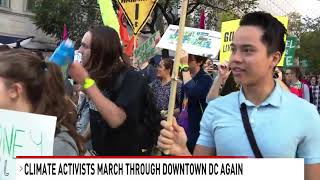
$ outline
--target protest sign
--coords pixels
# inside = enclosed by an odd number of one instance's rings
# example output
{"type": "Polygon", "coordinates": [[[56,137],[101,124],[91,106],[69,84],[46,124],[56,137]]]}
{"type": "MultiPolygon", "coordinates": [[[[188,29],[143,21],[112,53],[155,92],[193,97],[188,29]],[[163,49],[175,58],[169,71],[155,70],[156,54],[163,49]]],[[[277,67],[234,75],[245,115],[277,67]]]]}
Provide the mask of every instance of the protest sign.
{"type": "MultiPolygon", "coordinates": [[[[234,35],[235,31],[239,28],[240,20],[240,19],[236,20],[228,21],[222,23],[221,32],[221,37],[220,58],[220,62],[222,63],[225,61],[229,61],[231,53],[231,49],[230,46],[233,40],[234,35]]],[[[283,16],[277,16],[276,18],[287,28],[288,26],[288,18],[283,16]]],[[[279,66],[283,66],[284,62],[284,55],[283,55],[278,65],[279,66]]]]}
{"type": "MultiPolygon", "coordinates": [[[[213,58],[218,55],[219,50],[221,41],[220,42],[221,35],[219,32],[187,27],[186,26],[183,41],[183,49],[189,53],[190,54],[208,57],[212,57],[213,58]]],[[[158,44],[157,47],[171,50],[175,51],[176,49],[179,27],[175,25],[170,25],[167,29],[165,33],[158,44]]]]}
{"type": "Polygon", "coordinates": [[[53,152],[54,135],[56,126],[56,117],[40,115],[35,114],[12,111],[4,110],[0,110],[0,157],[0,179],[3,180],[15,179],[15,162],[16,156],[51,156],[53,152]]]}
{"type": "Polygon", "coordinates": [[[285,58],[285,66],[287,67],[294,66],[295,56],[295,51],[297,44],[297,38],[295,37],[290,36],[286,38],[288,39],[286,41],[285,58]]]}
{"type": "Polygon", "coordinates": [[[117,0],[118,3],[122,8],[129,23],[133,30],[134,35],[137,35],[141,30],[143,28],[152,12],[158,1],[159,0],[117,0]]]}
{"type": "Polygon", "coordinates": [[[156,48],[157,43],[159,42],[161,38],[160,33],[161,32],[157,32],[150,37],[134,51],[134,56],[136,60],[137,60],[139,64],[143,64],[146,61],[153,57],[158,53],[160,52],[160,49],[156,48]]]}

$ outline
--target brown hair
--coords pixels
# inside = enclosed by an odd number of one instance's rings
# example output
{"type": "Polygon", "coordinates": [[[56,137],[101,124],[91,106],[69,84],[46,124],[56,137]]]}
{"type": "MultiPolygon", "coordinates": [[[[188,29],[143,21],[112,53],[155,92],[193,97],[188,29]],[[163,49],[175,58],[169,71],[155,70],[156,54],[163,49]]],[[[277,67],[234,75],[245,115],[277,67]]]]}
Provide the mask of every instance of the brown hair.
{"type": "Polygon", "coordinates": [[[196,62],[202,64],[200,66],[202,67],[205,62],[206,62],[208,58],[207,57],[195,55],[189,54],[189,57],[187,58],[195,60],[196,62]]]}
{"type": "Polygon", "coordinates": [[[91,55],[88,61],[83,65],[88,71],[90,76],[96,81],[99,88],[104,88],[111,85],[110,81],[112,81],[112,77],[119,73],[123,69],[127,66],[119,59],[122,55],[122,49],[119,37],[116,31],[110,27],[104,26],[95,26],[89,29],[89,33],[90,31],[92,36],[91,45],[91,55]]]}
{"type": "Polygon", "coordinates": [[[6,85],[9,86],[14,83],[22,83],[25,90],[25,93],[32,106],[32,113],[54,116],[57,116],[56,136],[60,131],[60,127],[63,126],[67,128],[70,135],[75,141],[81,154],[84,153],[83,140],[81,136],[77,134],[75,126],[77,118],[75,110],[70,101],[67,100],[64,87],[62,74],[59,67],[52,63],[42,61],[37,55],[25,50],[11,50],[0,53],[0,76],[6,79],[6,85]]]}
{"type": "Polygon", "coordinates": [[[302,79],[302,73],[299,67],[297,66],[291,66],[293,67],[289,67],[286,69],[291,70],[292,73],[294,73],[297,79],[300,80],[302,79]]]}
{"type": "Polygon", "coordinates": [[[0,52],[6,51],[12,49],[7,45],[0,45],[0,52]]]}
{"type": "Polygon", "coordinates": [[[165,69],[171,70],[170,71],[170,76],[172,73],[173,67],[173,63],[174,63],[172,59],[167,58],[163,58],[161,61],[163,62],[165,69]]]}

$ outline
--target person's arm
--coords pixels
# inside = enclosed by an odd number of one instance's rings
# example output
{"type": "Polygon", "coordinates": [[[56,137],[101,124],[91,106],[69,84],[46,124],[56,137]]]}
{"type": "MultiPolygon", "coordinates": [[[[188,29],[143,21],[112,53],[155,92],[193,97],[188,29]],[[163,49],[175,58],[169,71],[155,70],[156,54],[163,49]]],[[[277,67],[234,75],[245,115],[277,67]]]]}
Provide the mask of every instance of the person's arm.
{"type": "MultiPolygon", "coordinates": [[[[185,71],[187,72],[182,72],[182,78],[184,86],[187,90],[185,93],[186,93],[187,97],[192,98],[201,99],[205,99],[208,92],[212,83],[212,80],[210,76],[203,76],[198,79],[197,83],[193,80],[191,75],[190,71],[185,71]]],[[[188,55],[186,51],[182,50],[181,53],[181,60],[180,58],[181,65],[188,66],[188,55]]]]}
{"type": "Polygon", "coordinates": [[[305,165],[305,178],[303,179],[308,180],[319,180],[320,178],[320,164],[315,164],[311,165],[305,165]]]}
{"type": "Polygon", "coordinates": [[[124,122],[126,118],[126,114],[125,111],[103,95],[96,85],[94,85],[88,89],[87,92],[88,97],[93,101],[96,106],[97,109],[101,115],[103,119],[107,122],[110,127],[115,128],[116,128],[122,125],[124,122]]]}
{"type": "Polygon", "coordinates": [[[190,71],[186,71],[188,72],[182,72],[182,79],[184,84],[185,84],[189,83],[192,79],[192,77],[190,71]]]}
{"type": "MultiPolygon", "coordinates": [[[[95,83],[94,85],[89,88],[88,88],[86,92],[88,97],[93,101],[96,106],[97,109],[101,115],[103,119],[107,122],[110,127],[115,128],[116,128],[123,124],[126,118],[126,114],[125,111],[103,95],[96,85],[95,83]]],[[[89,77],[88,72],[84,69],[80,63],[74,62],[70,67],[70,74],[73,79],[83,85],[85,80],[85,79],[89,77]]]]}
{"type": "Polygon", "coordinates": [[[220,65],[219,64],[218,70],[218,74],[216,78],[215,78],[213,83],[207,95],[206,100],[207,103],[212,100],[220,96],[220,89],[221,85],[225,83],[229,76],[231,72],[229,69],[229,65],[227,61],[226,62],[220,65]]]}
{"type": "Polygon", "coordinates": [[[210,101],[215,99],[220,96],[220,88],[223,82],[222,78],[220,77],[222,76],[217,75],[217,77],[215,78],[213,83],[207,95],[206,100],[207,103],[210,102],[210,101]]]}
{"type": "MultiPolygon", "coordinates": [[[[188,53],[186,51],[182,50],[181,53],[180,64],[186,66],[188,66],[188,53]]],[[[186,71],[188,72],[182,72],[182,78],[183,84],[186,84],[193,79],[192,78],[190,71],[186,71]]]]}

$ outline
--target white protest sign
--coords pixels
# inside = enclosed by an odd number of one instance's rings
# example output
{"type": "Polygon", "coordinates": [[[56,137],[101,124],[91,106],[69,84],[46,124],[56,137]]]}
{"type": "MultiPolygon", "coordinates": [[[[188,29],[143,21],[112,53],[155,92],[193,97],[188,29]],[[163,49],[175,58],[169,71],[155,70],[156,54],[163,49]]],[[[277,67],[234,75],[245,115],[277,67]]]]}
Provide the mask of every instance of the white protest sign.
{"type": "Polygon", "coordinates": [[[15,179],[15,174],[16,170],[15,161],[16,156],[53,156],[53,150],[54,136],[56,125],[56,117],[33,114],[13,111],[3,110],[0,109],[0,179],[3,180],[15,179]]]}
{"type": "MultiPolygon", "coordinates": [[[[208,57],[216,57],[218,54],[220,48],[221,40],[221,33],[214,31],[205,30],[201,29],[193,28],[186,27],[185,30],[183,42],[183,49],[189,53],[190,54],[208,57]]],[[[165,33],[158,44],[157,47],[161,48],[175,51],[177,42],[179,27],[175,25],[170,25],[167,29],[165,33]]]]}

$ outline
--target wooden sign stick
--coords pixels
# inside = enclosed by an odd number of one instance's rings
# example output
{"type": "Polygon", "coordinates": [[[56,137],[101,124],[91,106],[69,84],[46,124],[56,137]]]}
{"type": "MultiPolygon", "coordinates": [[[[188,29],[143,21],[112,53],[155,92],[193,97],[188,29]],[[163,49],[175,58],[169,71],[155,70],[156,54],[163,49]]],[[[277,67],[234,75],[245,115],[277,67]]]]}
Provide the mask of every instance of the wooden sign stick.
{"type": "MultiPolygon", "coordinates": [[[[175,58],[172,75],[172,79],[171,86],[169,103],[168,110],[167,121],[171,126],[174,112],[176,96],[176,91],[178,78],[180,61],[181,55],[182,45],[184,34],[185,24],[187,12],[188,0],[183,0],[182,8],[182,12],[180,17],[179,28],[178,40],[176,49],[175,58]]],[[[163,153],[168,154],[171,152],[166,151],[163,153]]]]}
{"type": "Polygon", "coordinates": [[[135,62],[137,64],[137,68],[140,68],[140,63],[138,62],[136,57],[135,56],[134,52],[137,48],[136,45],[137,47],[138,34],[134,35],[132,36],[134,36],[134,40],[133,53],[133,62],[134,60],[133,64],[133,66],[135,62]]]}

